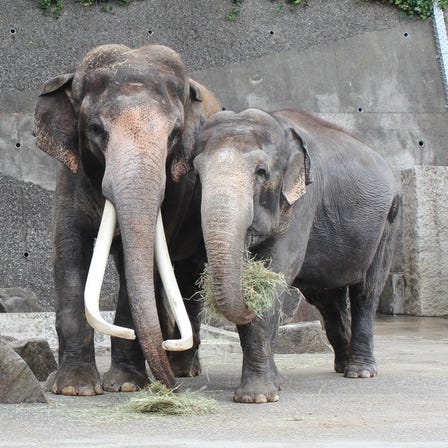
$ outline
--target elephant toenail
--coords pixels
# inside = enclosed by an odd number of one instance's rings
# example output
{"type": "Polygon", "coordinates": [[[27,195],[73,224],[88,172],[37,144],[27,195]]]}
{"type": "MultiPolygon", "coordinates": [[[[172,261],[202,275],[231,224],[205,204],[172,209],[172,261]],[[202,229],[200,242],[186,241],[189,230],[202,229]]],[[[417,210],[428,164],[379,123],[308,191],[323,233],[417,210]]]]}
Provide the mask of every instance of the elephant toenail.
{"type": "Polygon", "coordinates": [[[121,385],[121,392],[135,392],[137,389],[136,385],[130,382],[126,382],[121,385]]]}
{"type": "Polygon", "coordinates": [[[81,396],[90,396],[95,395],[93,387],[89,386],[80,386],[78,389],[78,395],[81,396]]]}
{"type": "Polygon", "coordinates": [[[266,395],[262,394],[259,394],[255,396],[254,402],[257,403],[266,403],[268,401],[266,395]]]}

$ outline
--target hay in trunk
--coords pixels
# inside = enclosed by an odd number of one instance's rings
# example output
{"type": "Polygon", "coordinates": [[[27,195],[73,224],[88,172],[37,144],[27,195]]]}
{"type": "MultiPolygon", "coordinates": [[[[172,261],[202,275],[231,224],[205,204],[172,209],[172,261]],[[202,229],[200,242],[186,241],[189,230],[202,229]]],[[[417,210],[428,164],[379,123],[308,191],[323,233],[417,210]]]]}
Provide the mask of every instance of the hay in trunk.
{"type": "MultiPolygon", "coordinates": [[[[274,301],[279,298],[282,293],[289,289],[283,274],[274,272],[269,269],[269,262],[266,260],[256,260],[248,256],[243,262],[242,285],[244,301],[248,309],[258,317],[262,317],[265,312],[273,307],[274,301]]],[[[203,318],[207,318],[214,315],[221,315],[214,296],[211,273],[207,263],[197,283],[200,289],[199,294],[204,305],[203,314],[203,318]]]]}
{"type": "Polygon", "coordinates": [[[207,414],[213,412],[217,407],[217,402],[213,399],[203,396],[198,392],[187,391],[180,393],[175,389],[170,389],[159,382],[155,382],[138,392],[137,397],[131,399],[129,403],[130,409],[136,412],[143,413],[151,413],[161,415],[179,415],[190,416],[207,414]]]}

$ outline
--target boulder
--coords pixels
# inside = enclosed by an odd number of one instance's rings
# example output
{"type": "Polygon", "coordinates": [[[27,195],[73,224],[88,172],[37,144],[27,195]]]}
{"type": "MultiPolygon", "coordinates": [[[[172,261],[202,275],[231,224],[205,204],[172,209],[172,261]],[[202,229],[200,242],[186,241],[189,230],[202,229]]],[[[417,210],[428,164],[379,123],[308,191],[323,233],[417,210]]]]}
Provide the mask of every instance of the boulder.
{"type": "Polygon", "coordinates": [[[0,288],[0,312],[13,313],[17,313],[38,312],[42,311],[42,307],[39,305],[37,296],[34,292],[28,289],[15,287],[17,288],[0,288]]]}
{"type": "Polygon", "coordinates": [[[10,343],[12,347],[22,358],[26,362],[28,366],[39,381],[45,381],[51,372],[57,370],[57,364],[54,356],[46,339],[34,338],[36,339],[21,340],[10,343]]]}
{"type": "Polygon", "coordinates": [[[291,354],[314,353],[332,353],[332,349],[328,342],[325,333],[322,328],[320,321],[308,322],[292,323],[280,326],[275,347],[275,352],[278,354],[291,354]]]}
{"type": "Polygon", "coordinates": [[[302,296],[302,297],[294,311],[293,317],[292,318],[291,323],[305,322],[310,321],[320,321],[323,328],[325,325],[323,319],[319,311],[315,306],[311,304],[302,296]]]}
{"type": "Polygon", "coordinates": [[[0,403],[32,403],[37,402],[46,403],[45,397],[39,382],[25,362],[6,342],[0,340],[0,403]]]}

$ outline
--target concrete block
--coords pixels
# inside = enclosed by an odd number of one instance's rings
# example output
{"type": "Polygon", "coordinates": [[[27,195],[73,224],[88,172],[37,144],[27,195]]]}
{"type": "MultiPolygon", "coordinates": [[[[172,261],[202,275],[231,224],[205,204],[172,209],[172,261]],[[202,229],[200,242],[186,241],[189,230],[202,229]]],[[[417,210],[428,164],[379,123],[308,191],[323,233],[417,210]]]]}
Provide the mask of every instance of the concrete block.
{"type": "Polygon", "coordinates": [[[0,403],[30,403],[39,402],[46,403],[45,397],[38,381],[24,360],[5,342],[0,339],[0,403]]]}
{"type": "Polygon", "coordinates": [[[275,346],[275,353],[282,354],[322,353],[332,353],[332,349],[327,340],[319,320],[312,322],[308,322],[294,323],[280,326],[275,346]]]}
{"type": "Polygon", "coordinates": [[[37,312],[42,311],[42,307],[39,306],[37,297],[31,290],[24,288],[0,288],[0,312],[15,313],[37,312]]]}
{"type": "Polygon", "coordinates": [[[405,297],[404,310],[407,314],[423,316],[448,316],[448,166],[417,166],[402,173],[403,207],[403,224],[405,271],[405,297]]]}
{"type": "Polygon", "coordinates": [[[388,277],[387,281],[380,298],[378,309],[379,312],[387,314],[405,314],[405,280],[404,273],[391,273],[388,277]]]}
{"type": "MultiPolygon", "coordinates": [[[[0,313],[0,329],[2,336],[8,336],[17,339],[24,339],[43,338],[47,340],[51,348],[58,347],[58,340],[55,328],[55,313],[51,312],[45,312],[43,313],[0,313]]],[[[110,346],[110,337],[101,333],[95,332],[95,345],[101,347],[106,347],[110,346]]],[[[113,322],[114,316],[114,312],[109,311],[100,313],[106,321],[113,322]]]]}
{"type": "Polygon", "coordinates": [[[241,353],[241,349],[239,335],[234,331],[229,331],[222,328],[215,327],[210,325],[202,324],[200,334],[201,340],[200,351],[223,353],[241,353]]]}
{"type": "Polygon", "coordinates": [[[57,364],[54,356],[46,339],[38,338],[26,340],[17,341],[10,344],[14,351],[19,354],[26,363],[38,380],[39,381],[44,381],[48,378],[49,374],[56,370],[57,370],[57,364]]]}
{"type": "Polygon", "coordinates": [[[304,297],[300,301],[295,310],[291,323],[296,323],[314,321],[319,321],[322,327],[324,327],[324,322],[322,316],[319,311],[315,306],[311,304],[304,297]]]}

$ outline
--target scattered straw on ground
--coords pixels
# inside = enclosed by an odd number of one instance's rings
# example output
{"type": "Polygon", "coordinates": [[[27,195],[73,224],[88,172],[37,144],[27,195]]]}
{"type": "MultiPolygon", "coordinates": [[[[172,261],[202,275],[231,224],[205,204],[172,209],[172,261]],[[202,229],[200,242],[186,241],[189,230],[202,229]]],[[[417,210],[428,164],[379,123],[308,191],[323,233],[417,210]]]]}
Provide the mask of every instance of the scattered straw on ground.
{"type": "Polygon", "coordinates": [[[168,388],[159,382],[155,382],[138,393],[136,397],[131,399],[129,403],[129,408],[135,412],[144,413],[151,413],[161,415],[179,415],[190,416],[207,414],[213,412],[217,407],[217,402],[213,399],[205,397],[198,392],[187,391],[183,392],[179,392],[168,388]]]}
{"type": "MultiPolygon", "coordinates": [[[[242,283],[244,300],[248,309],[260,318],[268,309],[272,308],[274,301],[284,292],[288,290],[288,286],[282,273],[278,273],[274,272],[269,269],[269,262],[265,260],[255,260],[254,258],[248,257],[243,264],[243,270],[242,283]]],[[[197,283],[200,289],[199,294],[204,303],[203,317],[212,316],[220,313],[214,297],[211,274],[208,265],[206,265],[197,283]]]]}

